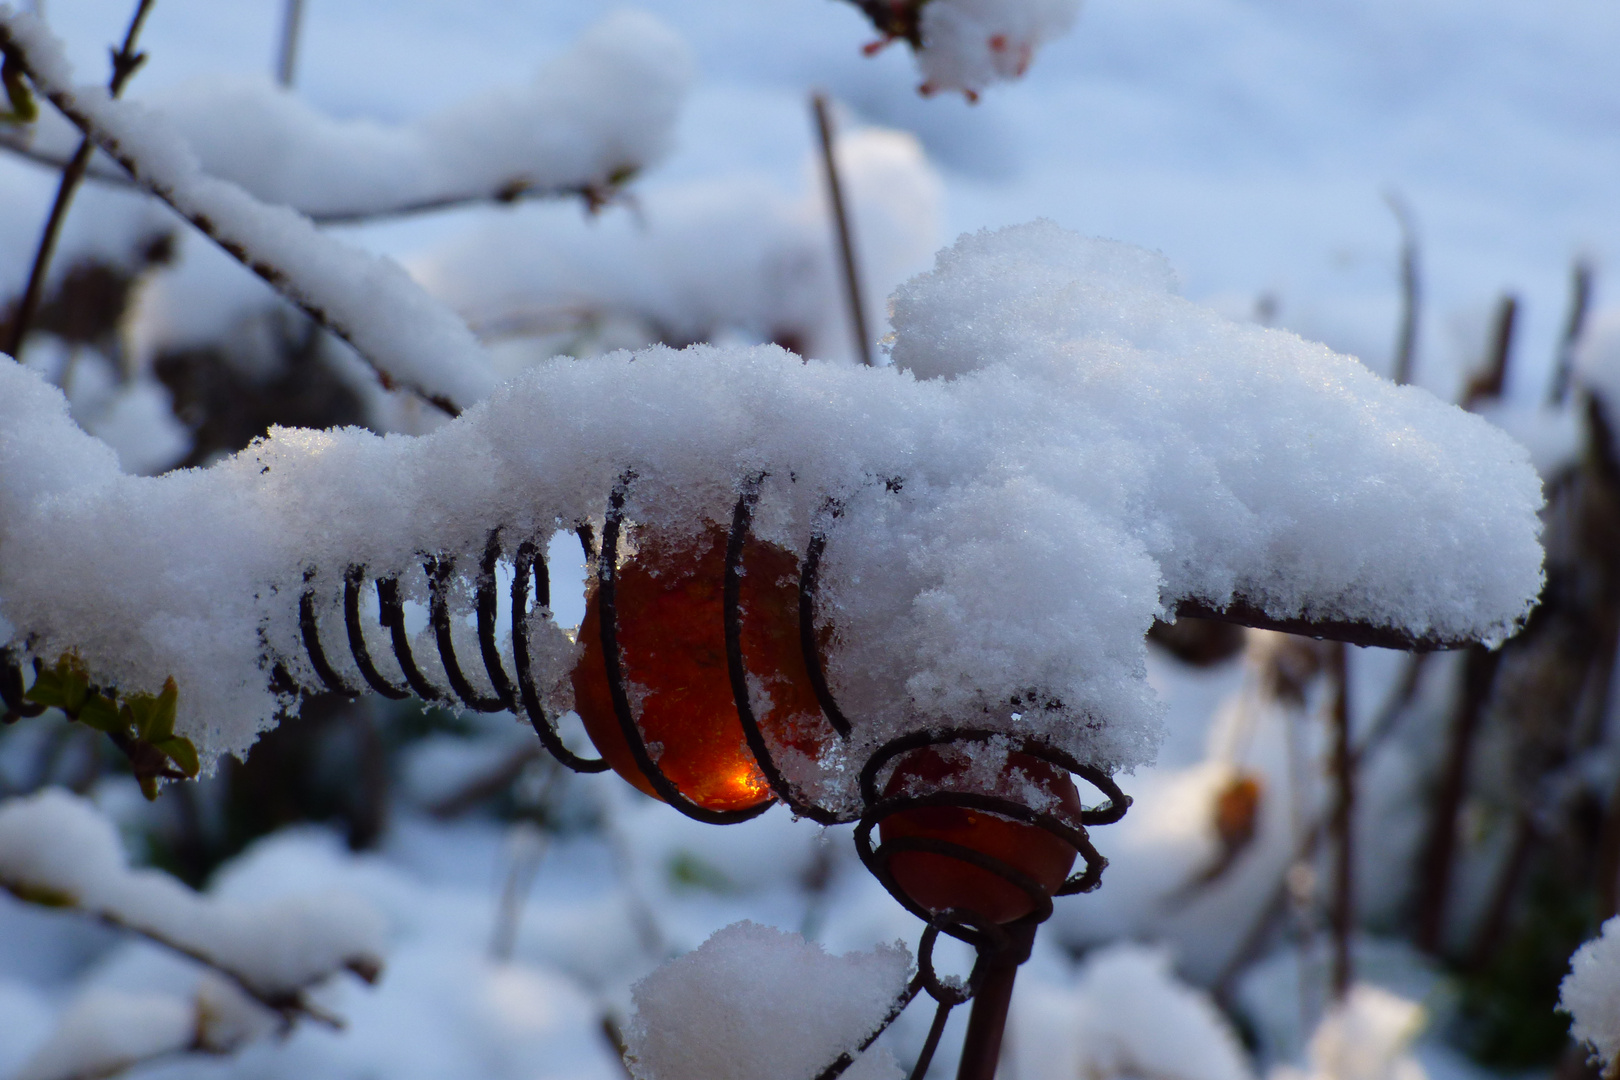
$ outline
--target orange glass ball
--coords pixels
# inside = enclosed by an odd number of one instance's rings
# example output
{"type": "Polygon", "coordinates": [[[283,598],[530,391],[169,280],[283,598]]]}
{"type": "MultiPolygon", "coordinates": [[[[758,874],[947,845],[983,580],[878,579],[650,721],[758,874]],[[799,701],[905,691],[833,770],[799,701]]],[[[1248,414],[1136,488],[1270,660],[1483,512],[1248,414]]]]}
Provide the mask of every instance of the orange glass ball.
{"type": "MultiPolygon", "coordinates": [[[[638,554],[620,568],[616,578],[615,611],[623,678],[648,754],[684,797],[709,810],[727,811],[753,808],[773,795],[748,745],[732,694],[724,640],[723,594],[727,532],[716,525],[693,540],[673,541],[647,529],[638,534],[638,554]]],[[[756,720],[772,744],[785,744],[815,758],[823,745],[825,724],[805,667],[799,633],[799,566],[790,551],[752,538],[744,545],[740,586],[741,642],[756,720]]],[[[597,594],[591,593],[579,632],[584,647],[572,673],[576,708],[594,745],[617,774],[651,796],[659,797],[634,760],[613,707],[601,644],[601,616],[597,594]]]]}
{"type": "MultiPolygon", "coordinates": [[[[1074,847],[1040,827],[980,810],[948,806],[932,806],[901,810],[883,819],[878,830],[883,843],[911,835],[953,843],[999,860],[1030,878],[1051,896],[1064,882],[1078,857],[1074,847]]],[[[900,851],[892,855],[888,866],[896,884],[916,905],[937,915],[951,909],[969,912],[988,923],[1006,924],[1031,913],[1036,904],[1025,891],[996,874],[958,858],[930,852],[900,851]]],[[[993,784],[975,783],[966,776],[971,764],[963,754],[948,758],[931,746],[907,754],[884,788],[884,797],[942,790],[971,792],[1024,801],[1029,784],[1057,800],[1057,813],[1079,825],[1082,807],[1077,789],[1066,771],[1033,756],[1013,752],[993,784]]]]}

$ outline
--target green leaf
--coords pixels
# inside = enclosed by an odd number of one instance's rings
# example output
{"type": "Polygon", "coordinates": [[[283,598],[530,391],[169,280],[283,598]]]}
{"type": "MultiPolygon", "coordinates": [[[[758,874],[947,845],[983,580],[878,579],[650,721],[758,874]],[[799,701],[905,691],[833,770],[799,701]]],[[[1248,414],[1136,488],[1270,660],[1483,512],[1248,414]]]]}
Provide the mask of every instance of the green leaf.
{"type": "Polygon", "coordinates": [[[160,695],[140,693],[127,695],[118,713],[133,730],[137,738],[153,744],[172,736],[176,713],[178,691],[174,679],[169,677],[160,695]]]}
{"type": "Polygon", "coordinates": [[[100,693],[93,693],[85,702],[77,716],[78,722],[105,733],[128,732],[116,703],[111,697],[100,693]]]}
{"type": "Polygon", "coordinates": [[[38,704],[61,709],[71,717],[76,719],[90,695],[88,670],[77,654],[70,652],[60,656],[54,667],[40,670],[34,683],[24,695],[27,699],[38,704]]]}
{"type": "Polygon", "coordinates": [[[172,736],[165,739],[154,741],[152,745],[170,759],[180,771],[190,778],[195,778],[200,771],[200,762],[198,754],[193,744],[188,738],[181,736],[172,736]]]}

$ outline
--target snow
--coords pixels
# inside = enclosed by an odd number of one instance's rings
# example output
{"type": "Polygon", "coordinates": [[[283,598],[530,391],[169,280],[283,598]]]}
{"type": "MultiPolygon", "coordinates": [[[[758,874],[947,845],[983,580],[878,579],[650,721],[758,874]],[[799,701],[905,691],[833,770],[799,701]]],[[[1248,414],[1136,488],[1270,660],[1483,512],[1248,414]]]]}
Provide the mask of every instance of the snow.
{"type": "Polygon", "coordinates": [[[924,78],[923,93],[957,90],[975,93],[993,83],[1022,77],[1042,44],[1069,31],[1080,9],[1080,0],[932,0],[921,5],[920,27],[923,47],[917,52],[917,64],[924,78]]]}
{"type": "Polygon", "coordinates": [[[81,798],[50,787],[34,795],[0,804],[0,885],[22,896],[76,909],[150,937],[203,960],[240,981],[252,992],[269,997],[294,993],[345,968],[370,979],[380,970],[384,928],[375,910],[352,896],[337,893],[285,898],[272,903],[221,902],[198,896],[164,873],[130,869],[112,824],[81,798]]]}
{"type": "Polygon", "coordinates": [[[1421,1005],[1367,982],[1352,985],[1343,999],[1330,1006],[1307,1046],[1307,1069],[1283,1066],[1273,1069],[1269,1080],[1426,1080],[1425,1068],[1406,1050],[1423,1026],[1426,1014],[1421,1005]]]}
{"type": "Polygon", "coordinates": [[[156,994],[133,994],[102,989],[85,995],[67,1011],[49,1041],[14,1074],[14,1080],[69,1080],[118,1073],[139,1062],[191,1049],[197,1034],[197,1016],[190,1002],[156,994]]]}
{"type": "MultiPolygon", "coordinates": [[[[263,202],[291,207],[316,218],[379,216],[438,201],[494,198],[500,193],[607,190],[624,177],[654,165],[671,150],[673,126],[693,77],[690,49],[666,24],[643,12],[616,11],[587,29],[567,50],[542,66],[527,83],[496,87],[402,125],[332,117],[265,77],[234,75],[200,76],[149,95],[133,92],[129,97],[162,114],[191,149],[204,173],[238,185],[263,202]]],[[[31,147],[66,157],[78,145],[79,132],[53,114],[31,133],[31,147]]]]}
{"type": "MultiPolygon", "coordinates": [[[[910,978],[911,954],[899,943],[869,952],[834,957],[802,937],[746,921],[722,929],[696,950],[669,962],[634,986],[635,1013],[626,1031],[629,1062],[638,1080],[796,1080],[815,1075],[876,1031],[906,988],[910,978]]],[[[863,1080],[894,1080],[904,1074],[880,1050],[856,1065],[863,1080]]]]}
{"type": "Polygon", "coordinates": [[[1590,1047],[1595,1058],[1608,1065],[1620,1057],[1620,917],[1613,917],[1604,922],[1598,937],[1584,943],[1571,958],[1571,970],[1561,983],[1559,1009],[1572,1017],[1571,1038],[1590,1047]]]}
{"type": "Polygon", "coordinates": [[[1125,942],[1089,953],[1072,987],[1022,978],[1016,986],[1010,1042],[1016,1075],[1031,1080],[1070,1080],[1074,1077],[1116,1077],[1149,1076],[1166,1080],[1253,1080],[1254,1074],[1235,1032],[1207,995],[1176,978],[1168,949],[1125,942]]]}
{"type": "Polygon", "coordinates": [[[59,41],[32,15],[14,13],[8,6],[0,9],[0,36],[26,49],[43,89],[57,101],[82,111],[95,124],[104,150],[114,146],[144,184],[193,220],[206,220],[216,241],[240,249],[256,271],[279,279],[289,295],[324,312],[367,360],[387,375],[426,394],[461,408],[486,396],[495,382],[482,347],[458,319],[426,298],[395,261],[371,255],[325,236],[306,218],[287,208],[266,205],[235,185],[206,175],[185,140],[161,115],[132,103],[113,100],[99,87],[75,87],[59,41]]]}
{"type": "MultiPolygon", "coordinates": [[[[803,355],[825,359],[851,359],[850,335],[818,161],[805,159],[797,191],[788,192],[761,178],[711,180],[664,188],[638,198],[635,216],[610,212],[590,221],[563,209],[533,207],[466,230],[410,259],[406,265],[429,292],[449,304],[488,340],[526,339],[525,363],[546,359],[555,352],[612,351],[589,346],[592,337],[631,348],[654,341],[789,341],[803,355]],[[692,273],[693,252],[703,252],[702,273],[692,273]]],[[[865,305],[875,344],[887,295],[905,278],[926,266],[938,244],[942,197],[940,178],[914,136],[891,129],[842,130],[834,148],[862,262],[865,305]]]]}
{"type": "MultiPolygon", "coordinates": [[[[174,675],[181,688],[178,728],[208,755],[242,751],[273,714],[263,647],[309,685],[294,601],[312,565],[325,610],[336,611],[346,565],[408,572],[422,551],[477,552],[496,525],[515,538],[596,517],[623,471],[635,470],[629,516],[688,536],[703,521],[728,521],[740,479],[767,470],[758,517],[760,535],[801,551],[829,495],[847,502],[826,554],[824,611],[840,637],[830,668],[848,714],[865,719],[853,750],[949,717],[1041,732],[1078,756],[1112,768],[1144,763],[1157,741],[1157,707],[1143,676],[1143,635],[1153,617],[1188,596],[1221,606],[1242,595],[1273,614],[1357,619],[1422,635],[1501,640],[1540,590],[1539,482],[1520,448],[1489,425],[1414,388],[1393,388],[1356,362],[1286,333],[1231,323],[1166,291],[1169,274],[1154,258],[1038,223],[966,238],[896,296],[894,368],[806,362],[777,348],[700,347],[549,361],[529,369],[461,419],[423,438],[285,430],[211,469],[91,484],[57,496],[24,500],[0,539],[13,554],[0,574],[5,618],[37,635],[33,648],[48,659],[77,648],[96,675],[133,690],[174,675]],[[1034,690],[1057,705],[1019,716],[1008,703],[1034,690]],[[902,478],[901,491],[873,491],[870,477],[902,478]],[[1135,260],[1140,276],[1114,276],[1115,264],[1135,260]]],[[[55,391],[15,368],[4,372],[6,410],[62,417],[55,391]]],[[[86,440],[62,420],[30,445],[37,455],[86,440]]],[[[549,664],[571,664],[572,649],[546,624],[549,664]]]]}

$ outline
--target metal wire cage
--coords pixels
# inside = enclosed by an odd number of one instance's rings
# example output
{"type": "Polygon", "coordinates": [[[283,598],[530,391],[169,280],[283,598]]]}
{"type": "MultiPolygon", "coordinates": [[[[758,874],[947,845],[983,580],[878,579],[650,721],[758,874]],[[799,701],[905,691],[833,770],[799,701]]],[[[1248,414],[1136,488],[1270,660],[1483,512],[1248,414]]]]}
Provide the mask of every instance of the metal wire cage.
{"type": "MultiPolygon", "coordinates": [[[[752,820],[779,801],[796,815],[824,825],[855,823],[855,846],[863,863],[901,905],[924,922],[916,976],[882,1023],[851,1053],[842,1054],[815,1080],[834,1080],[924,991],[936,1002],[936,1013],[912,1076],[926,1073],[952,1008],[977,998],[960,1076],[991,1077],[1014,972],[1028,958],[1036,927],[1051,916],[1054,897],[1097,888],[1107,862],[1091,843],[1086,828],[1119,821],[1131,802],[1105,772],[1045,743],[987,729],[943,728],[910,733],[881,745],[860,768],[860,808],[822,805],[797,788],[775,758],[752,699],[743,631],[744,556],[766,473],[755,474],[741,484],[726,537],[722,600],[723,638],[731,695],[746,744],[768,786],[768,794],[748,807],[719,810],[695,802],[666,774],[637,721],[621,639],[619,581],[627,496],[637,476],[627,470],[609,494],[598,545],[591,525],[579,524],[574,530],[594,575],[601,649],[612,712],[636,767],[659,797],[690,818],[716,825],[752,820]],[[882,794],[879,781],[903,756],[927,747],[984,745],[999,738],[1019,753],[1081,778],[1106,799],[1074,816],[1028,806],[1008,796],[947,789],[920,794],[882,794]],[[985,813],[1040,829],[1074,850],[1083,867],[1053,892],[1009,863],[972,848],[930,837],[904,836],[873,844],[873,831],[894,814],[930,807],[953,807],[985,813]],[[931,911],[917,903],[894,877],[892,860],[906,851],[946,856],[996,876],[1030,898],[1030,913],[1005,925],[967,910],[931,911]],[[941,933],[969,944],[979,958],[965,982],[942,978],[935,971],[932,951],[941,933]]],[[[528,720],[545,749],[571,771],[594,774],[611,768],[606,757],[584,757],[566,746],[555,715],[547,710],[533,664],[531,610],[549,613],[552,586],[545,552],[550,535],[521,539],[511,557],[510,604],[511,670],[499,644],[499,570],[508,546],[501,527],[489,531],[471,586],[478,656],[470,662],[457,651],[452,595],[460,564],[455,553],[423,554],[431,640],[446,686],[431,680],[413,648],[399,571],[373,576],[366,565],[351,564],[342,573],[342,635],[322,630],[321,576],[313,566],[306,571],[298,609],[299,641],[320,688],[351,698],[370,690],[395,700],[410,698],[483,712],[509,711],[528,720]],[[394,682],[378,667],[363,619],[363,592],[370,583],[377,596],[377,628],[403,680],[394,682]],[[354,684],[333,662],[332,639],[345,649],[361,684],[354,684]],[[489,691],[473,685],[473,664],[480,664],[489,691]]],[[[817,603],[824,552],[844,505],[829,498],[818,513],[798,571],[798,642],[810,686],[828,729],[848,746],[854,729],[831,690],[822,658],[817,603]]],[[[11,713],[35,716],[41,709],[23,698],[21,670],[9,651],[0,665],[0,691],[11,713]]],[[[271,685],[285,693],[303,692],[285,663],[272,663],[271,685]]]]}

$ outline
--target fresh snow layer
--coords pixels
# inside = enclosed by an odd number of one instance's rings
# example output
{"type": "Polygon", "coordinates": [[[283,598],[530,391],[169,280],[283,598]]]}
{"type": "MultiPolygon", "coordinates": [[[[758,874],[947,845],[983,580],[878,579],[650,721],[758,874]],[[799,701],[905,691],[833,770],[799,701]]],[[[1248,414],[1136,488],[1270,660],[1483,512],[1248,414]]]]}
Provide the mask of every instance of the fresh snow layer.
{"type": "Polygon", "coordinates": [[[1572,1016],[1570,1037],[1589,1046],[1606,1066],[1620,1058],[1620,917],[1614,917],[1603,923],[1599,936],[1583,944],[1571,958],[1571,970],[1561,983],[1559,1009],[1572,1016]]]}
{"type": "Polygon", "coordinates": [[[162,872],[129,869],[114,826],[83,799],[52,787],[33,795],[0,803],[0,886],[18,894],[78,910],[153,938],[237,978],[251,991],[268,997],[295,993],[346,968],[374,977],[380,968],[384,929],[379,915],[369,905],[345,894],[289,897],[270,903],[232,902],[198,895],[162,872]]]}
{"type": "MultiPolygon", "coordinates": [[[[855,1053],[861,1041],[876,1031],[907,988],[912,960],[901,944],[835,957],[804,938],[748,921],[723,928],[697,949],[662,966],[633,987],[636,1012],[626,1030],[627,1058],[638,1080],[796,1080],[816,1076],[843,1053],[855,1053]]],[[[897,1080],[903,1073],[884,1050],[865,1053],[845,1075],[870,1080],[897,1080]]]]}
{"type": "MultiPolygon", "coordinates": [[[[590,27],[569,49],[541,67],[530,82],[487,90],[403,125],[331,118],[269,79],[237,75],[202,76],[134,99],[162,114],[187,143],[206,174],[237,184],[259,199],[318,217],[364,217],[445,200],[492,198],[503,192],[602,189],[659,161],[671,148],[673,127],[694,75],[687,44],[661,21],[641,12],[619,11],[590,27]]],[[[32,147],[66,157],[77,147],[80,133],[48,109],[30,140],[32,147]]]]}
{"type": "MultiPolygon", "coordinates": [[[[471,566],[496,526],[511,552],[520,540],[600,517],[618,479],[629,469],[628,518],[686,535],[731,517],[739,483],[766,472],[755,527],[763,537],[802,552],[832,497],[844,507],[830,527],[819,612],[836,630],[830,677],[858,731],[852,754],[915,727],[961,721],[1039,735],[1109,769],[1148,761],[1158,740],[1158,707],[1145,681],[1145,634],[1153,618],[1188,596],[1219,606],[1243,595],[1272,614],[1353,619],[1424,635],[1501,640],[1540,591],[1539,482],[1522,449],[1483,421],[1287,333],[1236,324],[1176,297],[1159,257],[1038,223],[966,237],[896,296],[892,368],[808,362],[777,348],[700,346],[551,361],[531,369],[454,422],[424,437],[281,430],[218,466],[152,478],[119,477],[110,454],[70,423],[59,393],[16,366],[0,366],[0,456],[7,513],[0,526],[0,613],[47,659],[76,648],[100,679],[131,691],[180,682],[180,730],[208,754],[244,751],[277,708],[266,686],[271,661],[312,687],[296,614],[308,570],[334,657],[340,656],[342,574],[351,563],[397,574],[422,599],[421,552],[449,551],[471,566]]],[[[541,684],[562,683],[573,655],[566,638],[537,624],[541,684]]],[[[434,677],[428,642],[415,650],[434,677]]],[[[804,780],[836,770],[793,768],[804,780]]]]}

